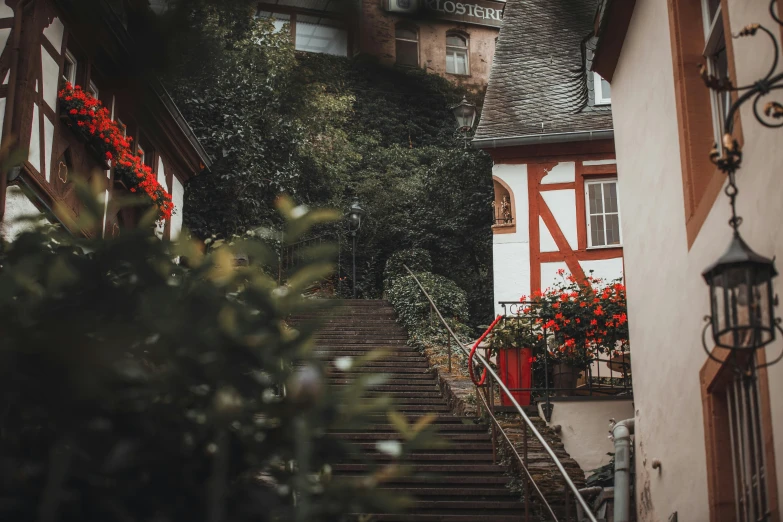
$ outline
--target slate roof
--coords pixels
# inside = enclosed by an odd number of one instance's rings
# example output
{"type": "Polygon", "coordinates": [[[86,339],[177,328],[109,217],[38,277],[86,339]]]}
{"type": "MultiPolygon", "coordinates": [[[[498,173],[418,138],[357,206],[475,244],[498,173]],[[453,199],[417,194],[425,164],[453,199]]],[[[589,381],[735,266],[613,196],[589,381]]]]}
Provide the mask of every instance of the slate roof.
{"type": "Polygon", "coordinates": [[[592,74],[585,68],[592,55],[590,50],[597,0],[508,0],[500,33],[480,121],[473,144],[482,147],[480,140],[525,137],[584,131],[612,130],[611,106],[593,106],[592,74]]]}

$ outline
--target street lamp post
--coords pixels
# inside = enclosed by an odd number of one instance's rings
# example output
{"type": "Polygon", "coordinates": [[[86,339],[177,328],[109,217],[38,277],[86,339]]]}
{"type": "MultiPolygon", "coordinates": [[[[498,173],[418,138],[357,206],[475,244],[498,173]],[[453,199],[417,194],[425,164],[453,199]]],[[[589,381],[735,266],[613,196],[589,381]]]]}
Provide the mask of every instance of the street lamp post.
{"type": "Polygon", "coordinates": [[[451,107],[451,109],[457,121],[458,126],[455,132],[456,134],[456,138],[464,140],[465,148],[468,148],[468,142],[473,138],[473,128],[477,113],[475,105],[468,102],[464,96],[462,100],[458,105],[451,107]]]}
{"type": "Polygon", "coordinates": [[[356,274],[356,237],[358,232],[361,227],[366,212],[359,206],[358,198],[355,199],[346,215],[349,227],[352,237],[352,272],[353,298],[357,299],[356,274]]]}

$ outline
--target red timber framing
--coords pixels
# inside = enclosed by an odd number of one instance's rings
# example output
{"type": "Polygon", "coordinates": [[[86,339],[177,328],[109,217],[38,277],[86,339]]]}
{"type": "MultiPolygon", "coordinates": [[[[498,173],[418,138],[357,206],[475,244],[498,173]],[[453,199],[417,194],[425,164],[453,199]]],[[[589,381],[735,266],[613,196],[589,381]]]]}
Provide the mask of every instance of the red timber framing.
{"type": "Polygon", "coordinates": [[[623,248],[588,248],[585,189],[585,182],[591,179],[617,177],[616,164],[584,165],[586,161],[615,160],[613,142],[569,143],[531,149],[522,147],[488,150],[497,164],[527,164],[529,215],[530,275],[531,291],[541,290],[541,263],[564,262],[576,279],[585,280],[586,275],[579,262],[623,258],[623,248]],[[573,249],[543,196],[544,192],[565,189],[574,190],[574,204],[576,209],[577,249],[573,249]],[[575,162],[574,182],[542,184],[543,179],[557,164],[564,162],[575,162]],[[557,247],[556,252],[541,252],[539,220],[543,221],[553,238],[557,247]]]}
{"type": "MultiPolygon", "coordinates": [[[[73,72],[68,78],[85,88],[94,86],[103,105],[110,110],[113,119],[120,119],[135,142],[141,137],[148,151],[147,161],[166,190],[171,194],[176,184],[179,198],[188,179],[209,167],[209,158],[159,82],[135,69],[132,38],[110,13],[101,11],[85,17],[86,4],[48,0],[6,0],[0,13],[0,39],[11,28],[7,44],[0,54],[0,100],[5,101],[2,139],[5,150],[18,148],[30,150],[19,176],[11,183],[23,185],[32,193],[32,202],[40,210],[47,211],[73,233],[86,236],[115,235],[123,227],[134,228],[139,216],[138,209],[118,209],[113,200],[128,190],[113,179],[113,171],[87,146],[86,141],[60,119],[57,93],[64,82],[66,55],[70,55],[73,72]],[[80,203],[75,194],[74,178],[100,183],[107,193],[104,221],[86,230],[79,225],[80,203]],[[12,19],[5,16],[13,11],[12,19]]],[[[0,175],[0,223],[4,217],[7,180],[0,175]]],[[[171,237],[172,221],[160,229],[162,238],[171,237]]],[[[182,201],[175,201],[175,212],[182,213],[182,201]]]]}

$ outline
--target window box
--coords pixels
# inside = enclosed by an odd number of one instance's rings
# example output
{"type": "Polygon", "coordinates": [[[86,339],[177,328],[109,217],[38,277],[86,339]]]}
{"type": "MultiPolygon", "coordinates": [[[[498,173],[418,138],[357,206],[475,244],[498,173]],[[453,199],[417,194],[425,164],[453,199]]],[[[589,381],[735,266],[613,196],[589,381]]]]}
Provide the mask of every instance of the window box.
{"type": "Polygon", "coordinates": [[[103,170],[110,170],[111,167],[106,160],[90,141],[90,136],[85,132],[71,124],[71,120],[67,114],[60,114],[59,118],[71,131],[78,141],[83,144],[85,148],[93,157],[93,158],[103,170]]]}

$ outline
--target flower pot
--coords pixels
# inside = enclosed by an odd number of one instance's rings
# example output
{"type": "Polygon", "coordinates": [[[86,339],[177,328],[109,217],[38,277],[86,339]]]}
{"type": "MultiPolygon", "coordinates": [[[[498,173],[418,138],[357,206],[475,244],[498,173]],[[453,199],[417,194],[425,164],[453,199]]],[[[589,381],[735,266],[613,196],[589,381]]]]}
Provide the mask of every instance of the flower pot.
{"type": "Polygon", "coordinates": [[[553,384],[556,396],[571,396],[575,394],[578,379],[582,370],[569,364],[563,363],[555,363],[553,366],[553,384]]]}
{"type": "MultiPolygon", "coordinates": [[[[520,406],[526,406],[530,405],[531,391],[514,391],[515,389],[526,388],[530,388],[532,380],[532,350],[528,348],[505,348],[498,351],[497,361],[500,379],[510,390],[514,399],[518,402],[520,406]]],[[[502,406],[512,406],[512,402],[506,394],[502,392],[500,393],[502,406]]]]}

